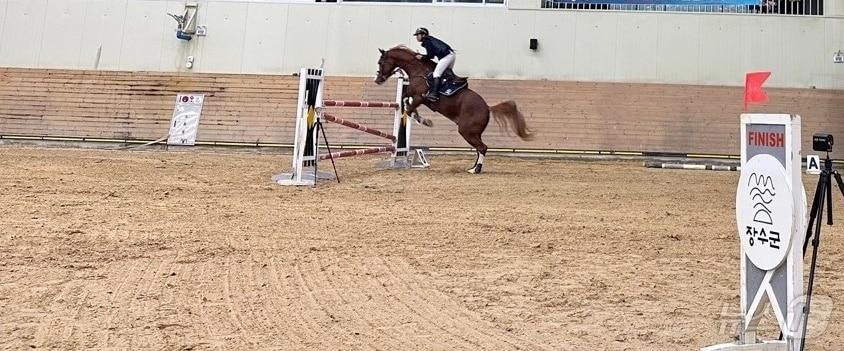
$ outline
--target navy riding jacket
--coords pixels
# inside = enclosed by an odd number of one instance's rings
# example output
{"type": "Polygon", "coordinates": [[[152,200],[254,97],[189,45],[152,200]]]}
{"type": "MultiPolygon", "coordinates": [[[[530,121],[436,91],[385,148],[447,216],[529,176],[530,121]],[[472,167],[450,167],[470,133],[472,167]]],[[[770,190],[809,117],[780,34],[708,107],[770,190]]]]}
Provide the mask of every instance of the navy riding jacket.
{"type": "Polygon", "coordinates": [[[449,45],[442,41],[432,36],[425,36],[422,40],[421,45],[426,49],[426,53],[424,56],[425,59],[431,59],[434,57],[441,59],[446,56],[450,54],[453,50],[449,45]]]}

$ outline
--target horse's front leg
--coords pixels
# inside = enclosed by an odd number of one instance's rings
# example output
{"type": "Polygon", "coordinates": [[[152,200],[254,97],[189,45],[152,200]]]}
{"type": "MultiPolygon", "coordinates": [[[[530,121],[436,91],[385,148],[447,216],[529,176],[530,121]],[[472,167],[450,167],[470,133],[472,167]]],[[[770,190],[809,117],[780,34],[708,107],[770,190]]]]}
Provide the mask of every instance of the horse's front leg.
{"type": "Polygon", "coordinates": [[[409,97],[410,101],[405,112],[406,113],[414,118],[417,122],[422,124],[428,127],[432,127],[433,123],[430,119],[421,117],[418,112],[418,107],[423,103],[424,99],[421,95],[416,95],[409,97]]]}

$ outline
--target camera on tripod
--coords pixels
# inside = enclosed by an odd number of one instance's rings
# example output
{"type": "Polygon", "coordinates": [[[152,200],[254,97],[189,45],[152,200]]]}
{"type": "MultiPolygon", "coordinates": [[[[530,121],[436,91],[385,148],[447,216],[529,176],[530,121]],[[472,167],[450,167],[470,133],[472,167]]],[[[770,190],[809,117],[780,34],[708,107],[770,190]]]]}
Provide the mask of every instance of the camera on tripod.
{"type": "Polygon", "coordinates": [[[833,214],[832,197],[833,179],[844,196],[844,181],[841,174],[833,168],[829,154],[832,150],[833,142],[833,136],[828,133],[814,133],[813,138],[813,150],[827,153],[824,163],[824,168],[820,175],[811,207],[803,249],[803,253],[805,257],[810,241],[813,247],[808,286],[806,297],[806,303],[803,308],[802,325],[802,336],[799,350],[804,350],[809,316],[811,305],[818,252],[820,241],[822,222],[825,206],[827,211],[827,225],[833,225],[833,214]]]}
{"type": "Polygon", "coordinates": [[[833,136],[828,133],[817,133],[813,135],[813,150],[817,151],[830,152],[832,151],[832,147],[834,143],[833,136]]]}

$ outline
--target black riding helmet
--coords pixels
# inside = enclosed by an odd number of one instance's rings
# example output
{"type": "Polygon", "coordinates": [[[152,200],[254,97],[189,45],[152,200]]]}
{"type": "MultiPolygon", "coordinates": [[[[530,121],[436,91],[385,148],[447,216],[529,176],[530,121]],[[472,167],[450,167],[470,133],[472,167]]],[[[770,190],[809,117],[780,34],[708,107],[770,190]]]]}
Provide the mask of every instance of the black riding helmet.
{"type": "Polygon", "coordinates": [[[413,36],[421,34],[428,37],[429,33],[428,29],[424,28],[425,27],[420,27],[419,29],[418,27],[413,35],[415,35],[413,36]]]}

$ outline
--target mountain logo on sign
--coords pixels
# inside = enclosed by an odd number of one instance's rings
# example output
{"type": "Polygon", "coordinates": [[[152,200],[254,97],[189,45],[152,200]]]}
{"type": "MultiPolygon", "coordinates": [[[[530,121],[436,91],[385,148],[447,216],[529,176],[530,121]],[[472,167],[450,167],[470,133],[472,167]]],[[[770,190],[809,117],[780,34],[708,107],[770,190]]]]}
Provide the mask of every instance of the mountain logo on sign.
{"type": "Polygon", "coordinates": [[[753,203],[753,208],[755,211],[753,218],[754,222],[771,225],[773,224],[772,216],[772,212],[769,207],[776,195],[772,177],[761,174],[753,173],[748,178],[748,186],[752,187],[749,193],[753,203]]]}

